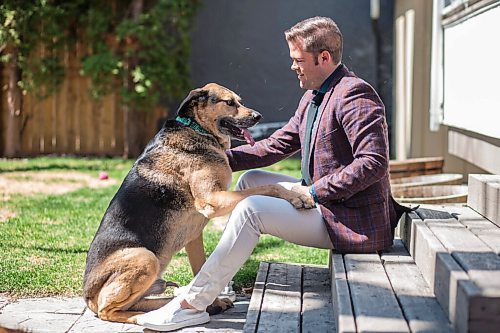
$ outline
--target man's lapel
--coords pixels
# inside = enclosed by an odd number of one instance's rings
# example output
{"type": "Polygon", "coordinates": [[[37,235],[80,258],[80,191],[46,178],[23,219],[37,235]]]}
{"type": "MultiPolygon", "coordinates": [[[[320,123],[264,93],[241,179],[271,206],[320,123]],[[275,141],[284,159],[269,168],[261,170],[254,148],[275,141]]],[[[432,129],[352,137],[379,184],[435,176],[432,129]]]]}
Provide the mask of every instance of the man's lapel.
{"type": "Polygon", "coordinates": [[[332,81],[328,90],[318,111],[318,113],[311,137],[311,146],[309,159],[310,159],[315,148],[316,138],[318,132],[318,128],[322,125],[322,119],[325,109],[326,109],[330,99],[332,97],[335,87],[343,76],[347,73],[347,68],[341,63],[342,68],[339,69],[338,74],[332,81]]]}

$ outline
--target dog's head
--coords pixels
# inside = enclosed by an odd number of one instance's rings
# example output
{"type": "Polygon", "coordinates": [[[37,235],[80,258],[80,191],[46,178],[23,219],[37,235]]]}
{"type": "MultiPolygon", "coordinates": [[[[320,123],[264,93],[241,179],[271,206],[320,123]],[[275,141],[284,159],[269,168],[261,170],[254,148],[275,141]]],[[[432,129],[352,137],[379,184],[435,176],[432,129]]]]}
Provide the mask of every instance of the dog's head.
{"type": "Polygon", "coordinates": [[[199,89],[192,90],[186,98],[181,104],[177,112],[178,116],[192,118],[206,130],[215,136],[224,148],[228,148],[230,144],[230,137],[247,142],[253,145],[254,141],[247,128],[254,126],[262,117],[261,114],[242,105],[240,97],[230,90],[215,83],[210,83],[199,89]]]}

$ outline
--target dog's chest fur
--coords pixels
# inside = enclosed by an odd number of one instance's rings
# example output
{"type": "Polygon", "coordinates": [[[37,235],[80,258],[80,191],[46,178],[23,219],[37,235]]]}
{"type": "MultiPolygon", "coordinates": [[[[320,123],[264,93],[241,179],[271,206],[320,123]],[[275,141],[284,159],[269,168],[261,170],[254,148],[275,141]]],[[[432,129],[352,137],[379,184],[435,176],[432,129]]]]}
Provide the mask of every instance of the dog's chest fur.
{"type": "Polygon", "coordinates": [[[159,257],[168,261],[167,256],[180,250],[189,242],[200,235],[208,220],[195,209],[194,204],[195,199],[193,195],[196,191],[193,187],[208,187],[212,190],[227,190],[231,183],[231,170],[224,152],[220,146],[210,138],[201,136],[190,129],[176,127],[167,129],[163,135],[161,131],[153,142],[154,147],[148,147],[145,154],[139,159],[136,165],[139,175],[158,187],[157,194],[159,201],[162,196],[168,201],[178,196],[183,198],[172,205],[171,201],[162,203],[168,206],[163,223],[168,230],[161,239],[158,253],[159,257]],[[202,184],[191,181],[190,176],[203,169],[210,169],[209,175],[202,184]]]}

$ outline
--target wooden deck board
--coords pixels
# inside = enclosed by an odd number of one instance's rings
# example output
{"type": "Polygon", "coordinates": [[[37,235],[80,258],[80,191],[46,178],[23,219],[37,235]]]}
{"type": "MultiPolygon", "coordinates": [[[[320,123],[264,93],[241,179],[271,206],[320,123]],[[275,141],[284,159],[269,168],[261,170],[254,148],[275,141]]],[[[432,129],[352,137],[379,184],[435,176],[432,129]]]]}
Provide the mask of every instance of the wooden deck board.
{"type": "Polygon", "coordinates": [[[252,333],[256,332],[257,327],[262,304],[262,301],[264,293],[265,285],[269,268],[269,263],[265,262],[261,262],[259,268],[253,290],[251,299],[249,305],[245,324],[242,332],[248,333],[252,333]]]}
{"type": "Polygon", "coordinates": [[[384,266],[394,291],[403,310],[405,317],[409,324],[411,332],[453,332],[453,328],[449,322],[447,316],[439,304],[434,295],[422,276],[418,268],[401,241],[396,239],[395,244],[392,249],[381,256],[384,266]]]}
{"type": "Polygon", "coordinates": [[[332,298],[330,292],[330,279],[329,272],[327,268],[305,266],[303,269],[303,284],[302,307],[302,332],[309,332],[313,333],[322,332],[336,332],[335,318],[333,313],[332,298]]]}
{"type": "Polygon", "coordinates": [[[257,332],[300,332],[301,296],[301,282],[302,270],[301,266],[277,263],[273,263],[270,268],[266,283],[265,290],[257,332]]]}
{"type": "Polygon", "coordinates": [[[465,206],[448,206],[443,208],[455,215],[459,222],[467,228],[496,253],[497,255],[500,254],[500,227],[490,221],[475,211],[465,206]]]}
{"type": "Polygon", "coordinates": [[[356,321],[357,332],[364,332],[389,331],[396,332],[409,332],[409,328],[397,301],[379,256],[376,254],[346,254],[344,258],[347,275],[356,321]]]}
{"type": "Polygon", "coordinates": [[[263,262],[260,266],[250,304],[245,325],[243,331],[247,333],[264,332],[336,332],[336,327],[330,287],[331,283],[329,276],[330,272],[327,267],[278,263],[267,263],[263,262]]]}
{"type": "Polygon", "coordinates": [[[468,183],[469,192],[467,204],[473,209],[496,225],[500,227],[500,175],[484,174],[469,174],[468,183]]]}
{"type": "Polygon", "coordinates": [[[345,269],[343,255],[332,252],[331,256],[332,282],[332,295],[334,295],[333,299],[334,311],[337,327],[337,331],[340,333],[349,333],[356,332],[356,327],[347,277],[345,269]]]}
{"type": "Polygon", "coordinates": [[[402,240],[409,252],[412,257],[414,256],[415,252],[415,229],[414,224],[413,226],[414,221],[421,221],[417,214],[415,212],[411,212],[404,215],[401,219],[399,224],[400,232],[400,236],[402,240]]]}
{"type": "Polygon", "coordinates": [[[434,286],[436,277],[435,271],[436,267],[436,255],[439,253],[448,253],[446,249],[423,221],[419,220],[414,222],[415,231],[414,232],[415,242],[414,246],[415,246],[413,257],[417,265],[420,269],[429,286],[434,286]]]}

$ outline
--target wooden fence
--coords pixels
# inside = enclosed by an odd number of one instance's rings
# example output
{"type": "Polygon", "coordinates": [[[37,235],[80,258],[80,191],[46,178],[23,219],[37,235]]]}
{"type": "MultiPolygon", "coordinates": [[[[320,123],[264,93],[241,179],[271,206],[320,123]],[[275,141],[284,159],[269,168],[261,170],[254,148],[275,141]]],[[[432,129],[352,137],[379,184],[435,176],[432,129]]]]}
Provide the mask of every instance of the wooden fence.
{"type": "MultiPolygon", "coordinates": [[[[66,77],[56,94],[42,100],[31,94],[23,96],[22,109],[24,128],[22,132],[20,156],[33,156],[47,154],[60,154],[108,156],[122,156],[124,149],[124,140],[125,130],[124,121],[125,113],[120,103],[118,93],[113,93],[105,97],[98,103],[89,94],[90,80],[80,75],[80,65],[76,57],[66,55],[64,59],[66,70],[66,77]]],[[[133,126],[137,126],[139,131],[139,138],[142,146],[157,132],[160,119],[164,118],[167,113],[165,109],[159,107],[154,110],[134,115],[133,126]]],[[[5,70],[2,71],[0,115],[0,156],[5,144],[4,134],[6,130],[7,116],[7,96],[6,87],[7,77],[5,70]]]]}

